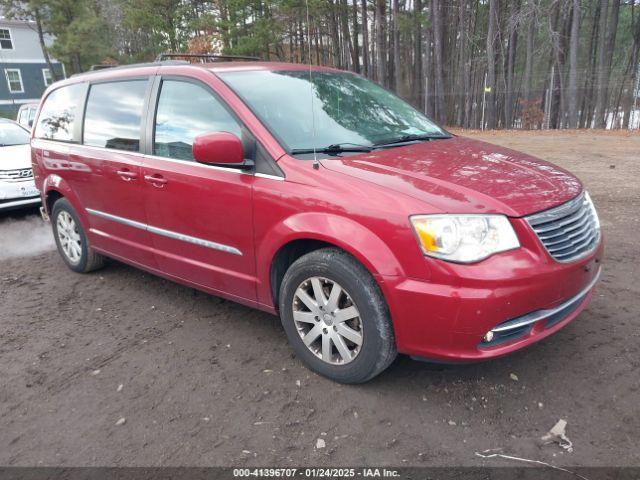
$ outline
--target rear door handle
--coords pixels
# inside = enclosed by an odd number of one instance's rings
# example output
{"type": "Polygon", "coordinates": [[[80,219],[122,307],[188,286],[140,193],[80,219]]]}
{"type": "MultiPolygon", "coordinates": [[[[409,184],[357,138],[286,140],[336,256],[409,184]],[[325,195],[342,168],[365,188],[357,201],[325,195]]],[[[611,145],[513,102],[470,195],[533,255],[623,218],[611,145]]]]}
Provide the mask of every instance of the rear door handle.
{"type": "Polygon", "coordinates": [[[167,185],[167,180],[163,177],[161,175],[155,174],[153,175],[145,175],[144,178],[147,182],[158,188],[162,188],[166,183],[167,185]]]}
{"type": "Polygon", "coordinates": [[[137,173],[131,171],[127,169],[122,169],[124,170],[120,170],[116,171],[117,175],[118,175],[125,181],[131,181],[137,179],[138,176],[137,173]]]}

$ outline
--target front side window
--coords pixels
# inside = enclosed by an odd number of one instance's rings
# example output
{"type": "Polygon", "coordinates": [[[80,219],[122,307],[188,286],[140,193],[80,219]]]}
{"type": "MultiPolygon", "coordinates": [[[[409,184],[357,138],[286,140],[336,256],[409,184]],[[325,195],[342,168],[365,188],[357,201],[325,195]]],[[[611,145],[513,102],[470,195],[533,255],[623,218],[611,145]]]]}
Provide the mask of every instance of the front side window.
{"type": "Polygon", "coordinates": [[[29,142],[29,134],[27,130],[13,123],[6,123],[2,122],[0,125],[0,147],[28,144],[29,142]]]}
{"type": "Polygon", "coordinates": [[[21,71],[18,69],[5,69],[5,74],[8,86],[10,93],[23,93],[24,89],[21,75],[21,71]]]}
{"type": "Polygon", "coordinates": [[[196,84],[183,81],[165,80],[162,84],[156,114],[154,140],[154,154],[159,156],[184,160],[193,160],[192,149],[193,141],[196,136],[205,133],[225,131],[241,137],[241,128],[239,124],[219,101],[205,88],[196,84]]]}
{"type": "Polygon", "coordinates": [[[35,137],[45,139],[70,142],[74,140],[74,132],[75,122],[79,112],[80,104],[82,102],[86,86],[83,84],[73,84],[55,90],[48,95],[42,107],[35,130],[35,137]]]}
{"type": "Polygon", "coordinates": [[[43,69],[42,70],[43,78],[45,87],[47,87],[53,83],[53,80],[51,72],[49,68],[45,68],[43,69]]]}
{"type": "Polygon", "coordinates": [[[0,49],[4,50],[7,49],[13,49],[13,44],[11,36],[11,33],[9,29],[0,29],[0,49]]]}
{"type": "Polygon", "coordinates": [[[131,151],[139,151],[142,113],[147,83],[146,79],[95,84],[90,87],[86,108],[84,128],[84,145],[131,151]]]}
{"type": "Polygon", "coordinates": [[[246,71],[224,72],[218,74],[240,97],[289,151],[324,147],[337,144],[354,144],[368,147],[410,136],[429,136],[447,138],[447,134],[429,119],[392,93],[362,77],[349,73],[318,71],[312,72],[311,79],[309,70],[290,71],[246,71]]]}

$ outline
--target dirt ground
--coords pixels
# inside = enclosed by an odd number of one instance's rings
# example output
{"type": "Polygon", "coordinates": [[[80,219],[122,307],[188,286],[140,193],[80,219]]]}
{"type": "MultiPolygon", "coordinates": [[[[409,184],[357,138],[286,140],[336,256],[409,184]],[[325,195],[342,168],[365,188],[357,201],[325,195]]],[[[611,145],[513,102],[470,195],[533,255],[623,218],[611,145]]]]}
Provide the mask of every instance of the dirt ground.
{"type": "Polygon", "coordinates": [[[310,373],[292,354],[277,318],[186,288],[115,262],[95,274],[77,275],[66,268],[54,250],[48,227],[32,211],[0,216],[0,465],[112,466],[381,465],[404,466],[451,465],[510,465],[505,459],[481,460],[474,452],[501,447],[503,453],[563,465],[640,466],[640,241],[640,135],[593,133],[491,133],[465,132],[461,133],[531,153],[570,169],[583,179],[599,210],[607,244],[603,277],[590,306],[576,321],[545,341],[509,357],[481,364],[458,366],[431,365],[400,357],[385,373],[364,386],[341,386],[310,373]],[[536,440],[563,418],[574,449],[571,454],[557,445],[539,446],[536,440]],[[316,448],[318,439],[325,440],[325,448],[316,448]]]}

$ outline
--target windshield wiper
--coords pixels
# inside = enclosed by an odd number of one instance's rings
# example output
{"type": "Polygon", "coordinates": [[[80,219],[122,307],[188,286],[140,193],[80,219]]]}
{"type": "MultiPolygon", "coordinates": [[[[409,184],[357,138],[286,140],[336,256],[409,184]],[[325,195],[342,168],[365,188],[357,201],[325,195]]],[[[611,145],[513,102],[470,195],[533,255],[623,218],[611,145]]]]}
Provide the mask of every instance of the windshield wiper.
{"type": "Polygon", "coordinates": [[[409,134],[396,138],[384,140],[379,142],[375,143],[375,147],[381,147],[404,143],[407,143],[417,141],[427,141],[437,139],[445,139],[451,137],[444,135],[417,134],[416,134],[409,134]]]}
{"type": "Polygon", "coordinates": [[[290,153],[294,155],[299,154],[319,153],[324,154],[336,154],[348,152],[371,152],[373,149],[373,147],[355,144],[347,143],[342,143],[338,144],[332,144],[325,147],[315,148],[311,148],[293,149],[290,153]]]}
{"type": "Polygon", "coordinates": [[[325,154],[336,154],[348,152],[370,152],[376,149],[394,145],[416,141],[424,141],[429,140],[450,138],[450,136],[441,135],[419,134],[409,134],[398,138],[394,138],[381,141],[369,146],[345,142],[341,143],[332,144],[325,147],[293,149],[290,153],[293,155],[300,154],[318,153],[325,154]]]}

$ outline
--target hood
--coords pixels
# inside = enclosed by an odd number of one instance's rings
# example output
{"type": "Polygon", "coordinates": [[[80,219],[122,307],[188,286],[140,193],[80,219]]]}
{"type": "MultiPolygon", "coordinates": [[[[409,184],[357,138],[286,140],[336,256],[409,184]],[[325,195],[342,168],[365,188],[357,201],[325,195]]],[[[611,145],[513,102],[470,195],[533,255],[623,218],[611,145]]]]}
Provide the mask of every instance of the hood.
{"type": "Polygon", "coordinates": [[[444,213],[500,213],[516,217],[522,216],[550,208],[574,198],[582,191],[582,185],[576,177],[557,166],[520,152],[482,142],[461,137],[453,137],[449,139],[437,140],[346,157],[333,157],[322,159],[321,164],[327,169],[362,179],[424,201],[444,213]]]}
{"type": "Polygon", "coordinates": [[[0,147],[0,170],[8,170],[32,168],[30,147],[29,143],[24,145],[17,145],[0,147]]]}

